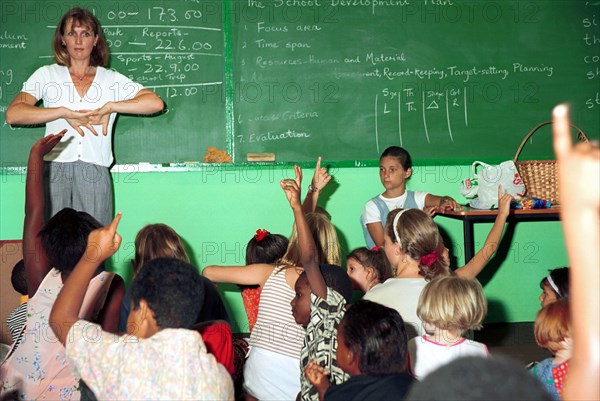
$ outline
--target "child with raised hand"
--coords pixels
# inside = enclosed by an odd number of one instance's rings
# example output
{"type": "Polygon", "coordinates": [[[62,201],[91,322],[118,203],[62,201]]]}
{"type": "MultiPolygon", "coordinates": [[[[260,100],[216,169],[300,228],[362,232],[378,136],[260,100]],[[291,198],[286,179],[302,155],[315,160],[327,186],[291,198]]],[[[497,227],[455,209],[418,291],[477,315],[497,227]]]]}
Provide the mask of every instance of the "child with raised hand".
{"type": "Polygon", "coordinates": [[[391,146],[382,153],[379,164],[379,171],[380,179],[385,189],[383,193],[369,200],[364,207],[361,218],[361,222],[366,243],[369,248],[376,246],[384,247],[384,230],[388,213],[393,210],[399,208],[406,209],[415,208],[428,211],[428,213],[445,210],[463,209],[449,196],[438,196],[420,191],[406,191],[406,183],[412,174],[412,162],[410,154],[403,148],[396,146],[391,146]]]}
{"type": "Polygon", "coordinates": [[[539,298],[542,307],[544,307],[551,303],[564,298],[568,298],[569,292],[569,267],[563,267],[561,268],[557,268],[549,271],[549,274],[540,281],[540,287],[542,292],[539,298]]]}
{"type": "MultiPolygon", "coordinates": [[[[302,372],[311,360],[329,372],[330,381],[334,384],[340,384],[349,378],[348,374],[343,371],[336,360],[337,340],[337,332],[340,321],[345,313],[346,305],[350,303],[352,295],[352,283],[346,272],[338,266],[329,264],[322,264],[318,249],[314,240],[315,234],[311,230],[300,204],[300,191],[302,176],[302,172],[299,166],[294,166],[296,179],[281,180],[281,185],[294,213],[299,246],[300,260],[304,270],[296,282],[295,286],[296,296],[291,302],[292,312],[296,321],[307,329],[300,360],[302,372]]],[[[317,390],[308,380],[305,375],[301,373],[301,399],[305,401],[311,400],[316,401],[319,397],[317,390]]]]}
{"type": "Polygon", "coordinates": [[[408,342],[408,347],[410,359],[410,370],[417,379],[421,380],[434,370],[456,359],[467,356],[489,356],[489,351],[484,344],[466,339],[464,335],[467,331],[481,328],[481,324],[487,312],[487,302],[481,285],[477,280],[453,276],[441,276],[427,283],[420,296],[416,315],[422,320],[426,334],[412,339],[408,342]]]}
{"type": "Polygon", "coordinates": [[[328,372],[315,362],[310,362],[305,370],[305,374],[312,385],[317,389],[320,401],[382,400],[386,399],[403,400],[414,380],[407,372],[407,342],[404,324],[400,315],[394,310],[373,302],[361,300],[350,306],[338,326],[336,358],[339,366],[352,377],[340,385],[331,385],[328,372]]]}
{"type": "Polygon", "coordinates": [[[534,365],[531,370],[535,377],[541,382],[552,397],[556,400],[560,400],[563,388],[563,379],[567,374],[569,363],[572,353],[572,332],[570,320],[569,305],[568,301],[565,299],[550,303],[539,311],[534,324],[534,331],[536,342],[539,346],[546,349],[552,353],[553,357],[548,358],[534,365]]]}
{"type": "MultiPolygon", "coordinates": [[[[276,265],[264,263],[259,263],[246,266],[207,266],[201,273],[214,282],[224,282],[242,285],[259,285],[261,289],[261,298],[256,323],[249,339],[250,350],[244,366],[244,382],[243,386],[248,398],[252,397],[263,400],[271,400],[294,399],[300,390],[300,356],[306,330],[294,318],[290,303],[295,295],[295,286],[299,276],[303,271],[302,267],[296,226],[294,226],[286,253],[276,265]]],[[[308,213],[307,219],[310,230],[319,246],[318,260],[322,263],[340,264],[341,254],[336,230],[325,215],[317,213],[308,213]]],[[[328,172],[318,166],[314,173],[320,177],[318,186],[326,184],[330,179],[322,176],[328,172]]],[[[317,197],[320,191],[310,196],[317,197]]]]}
{"type": "MultiPolygon", "coordinates": [[[[258,263],[276,265],[285,254],[290,241],[285,236],[278,234],[273,234],[264,229],[259,229],[247,244],[246,251],[246,265],[259,264],[258,263]]],[[[260,297],[261,287],[257,285],[251,286],[239,286],[242,290],[242,298],[247,315],[249,332],[252,332],[257,319],[260,297]]]]}
{"type": "MultiPolygon", "coordinates": [[[[172,257],[188,263],[190,262],[183,240],[173,228],[165,224],[160,223],[145,225],[137,234],[135,240],[135,255],[132,261],[133,272],[134,278],[145,263],[156,258],[172,257]]],[[[208,279],[201,277],[202,284],[205,298],[203,302],[204,306],[199,314],[195,323],[200,323],[219,320],[229,322],[229,317],[223,301],[218,291],[208,279]]],[[[119,332],[123,333],[127,331],[127,323],[131,305],[131,293],[129,289],[123,298],[120,310],[119,332]]]]}
{"type": "Polygon", "coordinates": [[[369,249],[365,247],[354,249],[346,258],[346,270],[352,282],[354,289],[359,290],[366,293],[374,287],[392,277],[393,275],[391,268],[383,250],[377,248],[369,249]]]}
{"type": "Polygon", "coordinates": [[[129,317],[128,334],[119,337],[106,332],[93,323],[79,319],[77,312],[82,303],[86,286],[101,263],[117,251],[122,241],[117,229],[121,216],[120,212],[109,225],[90,232],[86,251],[62,289],[50,314],[50,325],[60,342],[66,346],[66,354],[74,367],[99,399],[156,399],[169,400],[198,399],[233,400],[233,388],[230,376],[222,365],[218,364],[213,356],[208,354],[199,333],[188,329],[193,325],[203,306],[203,292],[200,277],[196,268],[180,260],[169,258],[154,259],[143,266],[132,284],[132,311],[129,317]]]}
{"type": "Polygon", "coordinates": [[[573,331],[573,358],[566,381],[563,396],[565,400],[584,400],[600,399],[600,358],[598,350],[600,349],[600,293],[597,286],[600,281],[600,246],[600,154],[600,149],[597,142],[593,143],[587,142],[573,145],[570,131],[568,109],[567,105],[558,105],[553,111],[553,143],[559,169],[559,184],[561,211],[561,218],[570,264],[570,302],[573,331]]]}
{"type": "MultiPolygon", "coordinates": [[[[23,238],[23,252],[28,295],[27,318],[22,344],[12,349],[0,368],[2,383],[0,398],[16,397],[20,399],[65,398],[76,400],[80,399],[79,378],[72,373],[62,344],[47,330],[49,313],[64,283],[85,251],[89,232],[101,226],[99,222],[87,213],[64,208],[45,223],[44,216],[44,204],[43,158],[64,136],[64,130],[57,134],[49,135],[37,141],[32,147],[28,161],[25,197],[25,214],[23,238]]],[[[80,317],[99,322],[104,330],[116,333],[118,325],[118,311],[124,291],[123,280],[117,275],[105,271],[100,267],[89,282],[82,286],[81,290],[85,296],[83,306],[77,309],[80,317]]]]}
{"type": "Polygon", "coordinates": [[[407,334],[410,339],[421,334],[421,322],[416,313],[419,296],[427,283],[435,277],[453,274],[468,278],[475,278],[493,255],[497,248],[503,232],[503,228],[510,211],[511,196],[503,193],[499,187],[499,207],[498,214],[482,248],[468,263],[452,272],[449,265],[448,251],[444,244],[436,224],[431,217],[421,210],[415,209],[394,210],[389,214],[386,228],[384,249],[389,262],[395,270],[395,276],[365,294],[364,299],[374,301],[395,309],[399,312],[407,326],[407,334]]]}

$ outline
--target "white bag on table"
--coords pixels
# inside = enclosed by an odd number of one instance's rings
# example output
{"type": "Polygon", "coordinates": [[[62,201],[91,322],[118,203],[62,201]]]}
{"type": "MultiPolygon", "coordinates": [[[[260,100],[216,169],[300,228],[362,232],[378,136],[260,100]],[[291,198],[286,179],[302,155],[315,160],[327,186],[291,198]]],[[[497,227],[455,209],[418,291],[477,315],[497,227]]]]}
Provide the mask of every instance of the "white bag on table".
{"type": "Polygon", "coordinates": [[[525,186],[519,174],[515,164],[511,159],[495,166],[479,161],[475,161],[472,165],[472,178],[461,181],[461,194],[467,198],[474,198],[469,204],[472,208],[483,209],[494,209],[498,207],[498,186],[502,186],[502,192],[510,194],[516,199],[523,197],[526,190],[525,186]],[[477,166],[484,167],[477,174],[477,166]]]}

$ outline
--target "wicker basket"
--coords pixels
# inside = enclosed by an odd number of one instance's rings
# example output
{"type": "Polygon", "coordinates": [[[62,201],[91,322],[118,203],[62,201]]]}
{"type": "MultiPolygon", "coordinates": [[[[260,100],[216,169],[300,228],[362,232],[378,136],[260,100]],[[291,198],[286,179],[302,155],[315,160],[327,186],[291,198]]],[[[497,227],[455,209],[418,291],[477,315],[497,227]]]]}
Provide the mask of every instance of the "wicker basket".
{"type": "MultiPolygon", "coordinates": [[[[535,127],[525,136],[518,149],[513,160],[525,185],[528,196],[543,199],[549,201],[554,205],[559,205],[558,178],[558,169],[556,160],[539,160],[517,161],[520,153],[527,141],[537,130],[546,125],[552,124],[552,122],[543,122],[535,127]]],[[[588,141],[587,137],[583,131],[570,123],[570,126],[578,131],[578,137],[579,141],[588,141]]]]}

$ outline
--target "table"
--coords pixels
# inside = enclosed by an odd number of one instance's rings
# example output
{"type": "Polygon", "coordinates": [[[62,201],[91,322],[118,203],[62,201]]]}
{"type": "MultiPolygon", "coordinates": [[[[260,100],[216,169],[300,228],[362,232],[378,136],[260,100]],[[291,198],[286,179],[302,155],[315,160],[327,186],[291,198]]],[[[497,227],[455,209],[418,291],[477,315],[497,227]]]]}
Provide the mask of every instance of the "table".
{"type": "MultiPolygon", "coordinates": [[[[437,215],[449,218],[463,221],[463,230],[465,263],[472,259],[475,253],[474,246],[474,223],[493,222],[498,214],[498,210],[487,210],[475,209],[468,206],[463,206],[463,210],[442,212],[437,215]]],[[[516,222],[523,221],[557,221],[560,217],[560,206],[552,206],[551,208],[543,209],[531,209],[527,210],[511,209],[509,216],[507,220],[516,222]]]]}

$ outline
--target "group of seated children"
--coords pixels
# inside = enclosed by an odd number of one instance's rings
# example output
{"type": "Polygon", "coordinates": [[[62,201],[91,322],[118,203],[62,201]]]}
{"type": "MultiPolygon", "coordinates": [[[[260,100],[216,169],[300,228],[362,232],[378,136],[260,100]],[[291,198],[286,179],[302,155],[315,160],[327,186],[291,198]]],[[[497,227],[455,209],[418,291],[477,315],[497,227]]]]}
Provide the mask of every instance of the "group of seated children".
{"type": "Polygon", "coordinates": [[[362,219],[367,241],[378,245],[374,248],[359,248],[347,255],[347,269],[341,268],[341,253],[336,231],[326,214],[315,212],[318,195],[331,178],[319,161],[304,205],[300,197],[302,170],[295,165],[295,178],[282,180],[280,185],[292,209],[295,223],[290,239],[259,229],[247,245],[246,266],[206,266],[201,274],[190,262],[180,237],[169,226],[158,224],[144,227],[137,235],[133,285],[125,292],[122,280],[102,267],[119,248],[122,239],[117,232],[121,214],[104,228],[90,215],[65,208],[44,224],[42,179],[33,173],[41,168],[42,158],[63,136],[49,135],[32,146],[28,167],[24,237],[25,273],[28,297],[26,324],[2,366],[2,399],[85,399],[83,389],[90,388],[89,397],[100,399],[234,399],[233,362],[225,338],[205,336],[199,325],[229,319],[212,281],[240,284],[249,322],[250,348],[243,370],[243,392],[246,400],[286,400],[473,399],[499,399],[510,398],[561,399],[573,350],[572,327],[569,311],[569,269],[555,269],[540,283],[542,308],[535,321],[535,340],[554,355],[534,366],[530,372],[510,361],[490,358],[486,345],[468,339],[467,332],[480,328],[487,311],[487,301],[476,277],[497,249],[509,211],[511,197],[499,191],[499,213],[482,249],[466,265],[456,269],[450,267],[448,250],[431,216],[436,210],[460,207],[451,198],[404,190],[411,171],[410,156],[402,148],[392,147],[381,156],[380,176],[386,192],[368,202],[362,219]],[[352,304],[352,289],[364,291],[364,299],[352,304]]]}

